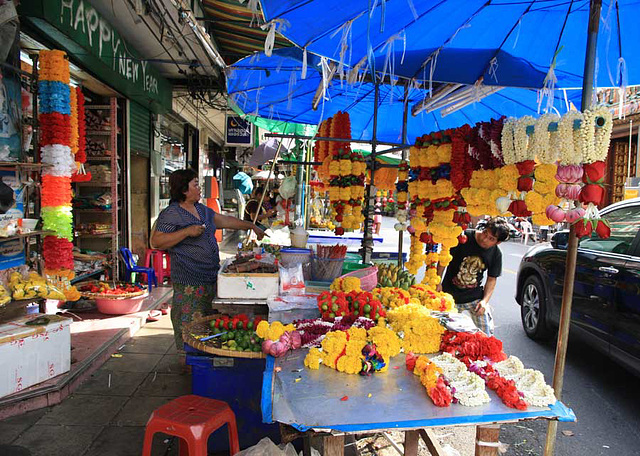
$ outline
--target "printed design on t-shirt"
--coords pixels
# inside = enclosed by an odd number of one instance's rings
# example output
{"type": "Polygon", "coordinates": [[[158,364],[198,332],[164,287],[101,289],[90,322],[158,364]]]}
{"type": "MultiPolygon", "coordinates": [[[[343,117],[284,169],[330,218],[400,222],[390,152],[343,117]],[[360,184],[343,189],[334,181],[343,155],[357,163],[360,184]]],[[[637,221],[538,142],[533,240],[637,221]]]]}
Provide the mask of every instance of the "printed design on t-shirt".
{"type": "Polygon", "coordinates": [[[477,282],[478,274],[484,271],[485,265],[482,259],[477,256],[471,256],[464,259],[461,264],[457,275],[453,278],[452,283],[459,288],[474,288],[478,286],[477,282]]]}

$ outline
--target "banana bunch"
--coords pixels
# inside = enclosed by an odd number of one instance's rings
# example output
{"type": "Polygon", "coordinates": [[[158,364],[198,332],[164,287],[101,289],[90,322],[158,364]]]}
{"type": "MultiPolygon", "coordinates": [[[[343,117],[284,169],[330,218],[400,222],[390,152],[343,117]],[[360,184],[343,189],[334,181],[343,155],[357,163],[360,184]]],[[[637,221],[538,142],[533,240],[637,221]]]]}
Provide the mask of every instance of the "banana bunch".
{"type": "Polygon", "coordinates": [[[56,287],[52,286],[43,278],[35,272],[31,272],[25,281],[19,272],[13,272],[10,277],[8,285],[12,292],[13,298],[18,300],[25,299],[41,298],[62,300],[66,300],[65,295],[59,291],[56,287]]]}
{"type": "Polygon", "coordinates": [[[2,285],[0,283],[0,307],[6,304],[11,301],[11,295],[9,291],[2,285]]]}
{"type": "Polygon", "coordinates": [[[377,264],[378,270],[378,287],[394,287],[406,290],[415,283],[415,276],[406,270],[394,264],[377,264]]]}

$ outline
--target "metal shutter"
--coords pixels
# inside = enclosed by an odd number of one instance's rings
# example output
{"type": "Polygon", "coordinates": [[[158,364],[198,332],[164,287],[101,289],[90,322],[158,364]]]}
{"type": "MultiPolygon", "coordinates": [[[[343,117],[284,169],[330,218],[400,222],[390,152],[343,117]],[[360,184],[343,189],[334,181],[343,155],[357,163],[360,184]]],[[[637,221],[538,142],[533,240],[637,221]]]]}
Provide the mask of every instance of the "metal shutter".
{"type": "Polygon", "coordinates": [[[130,146],[131,152],[141,156],[148,157],[150,156],[151,144],[151,112],[139,104],[133,101],[130,101],[130,116],[129,120],[130,146]]]}

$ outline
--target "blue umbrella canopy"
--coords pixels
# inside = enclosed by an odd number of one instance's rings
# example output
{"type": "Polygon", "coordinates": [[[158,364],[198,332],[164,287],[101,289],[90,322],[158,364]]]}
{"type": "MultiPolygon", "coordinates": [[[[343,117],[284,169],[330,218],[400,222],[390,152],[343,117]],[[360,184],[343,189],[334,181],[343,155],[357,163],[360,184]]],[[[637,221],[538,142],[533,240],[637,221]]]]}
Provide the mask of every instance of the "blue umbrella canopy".
{"type": "MultiPolygon", "coordinates": [[[[552,87],[580,88],[582,84],[590,0],[538,0],[524,1],[502,0],[351,0],[260,0],[265,18],[270,25],[301,48],[352,67],[357,65],[411,79],[472,84],[480,80],[486,85],[532,88],[552,87]]],[[[633,0],[603,0],[597,54],[596,86],[607,87],[640,84],[640,58],[635,51],[635,43],[640,42],[640,28],[634,23],[640,12],[640,3],[633,0]]]]}
{"type": "MultiPolygon", "coordinates": [[[[353,139],[371,140],[373,134],[374,94],[374,84],[367,82],[350,84],[337,78],[330,82],[325,95],[314,110],[312,106],[314,97],[323,81],[321,59],[311,54],[307,54],[307,74],[304,80],[300,79],[303,58],[302,51],[296,48],[285,48],[274,51],[271,57],[261,54],[245,58],[230,67],[227,73],[227,90],[230,97],[244,113],[281,121],[311,124],[317,124],[341,110],[350,114],[353,139]]],[[[435,131],[505,116],[537,115],[540,97],[537,90],[506,88],[443,117],[441,111],[423,112],[415,116],[408,115],[408,142],[413,143],[416,137],[435,131]]],[[[401,144],[404,86],[381,84],[378,105],[377,140],[401,144]]],[[[565,113],[579,95],[579,91],[568,91],[566,99],[564,91],[556,91],[554,105],[559,113],[565,113]]],[[[409,105],[423,100],[427,93],[425,89],[409,87],[409,105]]]]}

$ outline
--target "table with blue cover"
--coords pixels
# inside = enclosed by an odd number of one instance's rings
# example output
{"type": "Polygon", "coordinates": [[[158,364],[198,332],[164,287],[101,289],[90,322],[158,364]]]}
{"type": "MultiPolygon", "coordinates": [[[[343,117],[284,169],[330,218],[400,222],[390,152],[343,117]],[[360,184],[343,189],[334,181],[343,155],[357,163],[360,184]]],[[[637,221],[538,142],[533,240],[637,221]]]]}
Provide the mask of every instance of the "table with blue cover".
{"type": "MultiPolygon", "coordinates": [[[[417,436],[427,437],[428,433],[424,430],[436,426],[469,425],[486,425],[536,419],[556,419],[560,421],[576,421],[573,411],[559,401],[550,407],[529,407],[526,412],[506,407],[495,393],[487,388],[491,401],[479,407],[467,407],[457,404],[442,408],[434,405],[417,377],[405,368],[405,357],[401,355],[392,358],[387,372],[368,376],[350,375],[322,366],[317,371],[303,367],[307,349],[291,351],[281,359],[268,356],[263,380],[262,403],[263,421],[286,424],[300,431],[329,432],[333,434],[370,433],[389,431],[416,431],[411,433],[417,451],[417,436]]],[[[409,452],[405,444],[405,456],[409,452]]],[[[342,454],[340,449],[333,454],[342,454]]]]}

